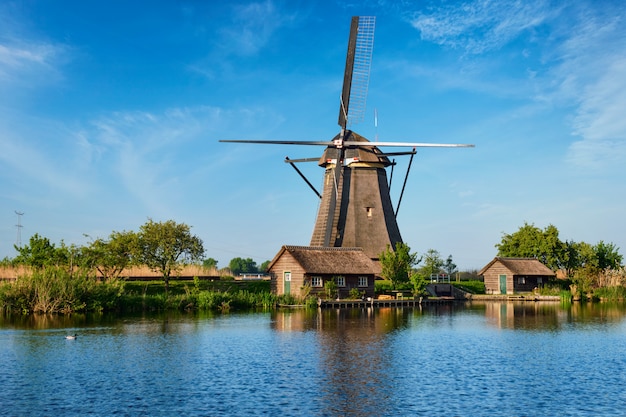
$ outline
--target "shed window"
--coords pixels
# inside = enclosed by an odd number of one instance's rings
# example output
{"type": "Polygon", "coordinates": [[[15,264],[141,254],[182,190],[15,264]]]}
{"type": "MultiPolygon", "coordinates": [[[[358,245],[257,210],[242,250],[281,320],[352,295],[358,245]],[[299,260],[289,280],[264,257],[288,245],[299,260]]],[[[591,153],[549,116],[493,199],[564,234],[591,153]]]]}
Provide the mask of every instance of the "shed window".
{"type": "Polygon", "coordinates": [[[336,282],[338,287],[345,287],[346,283],[345,282],[345,277],[343,276],[337,276],[336,278],[336,282]]]}
{"type": "Polygon", "coordinates": [[[358,279],[358,286],[361,287],[367,287],[368,285],[368,277],[366,276],[359,276],[358,279]]]}
{"type": "Polygon", "coordinates": [[[314,276],[312,277],[311,278],[311,286],[314,287],[322,287],[323,285],[321,276],[314,276]]]}

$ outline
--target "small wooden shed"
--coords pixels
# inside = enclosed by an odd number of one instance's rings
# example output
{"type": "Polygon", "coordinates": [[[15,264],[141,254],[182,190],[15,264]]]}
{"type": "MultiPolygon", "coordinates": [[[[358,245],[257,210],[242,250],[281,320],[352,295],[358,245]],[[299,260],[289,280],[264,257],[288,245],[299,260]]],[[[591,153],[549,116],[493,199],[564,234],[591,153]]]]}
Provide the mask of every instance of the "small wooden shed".
{"type": "Polygon", "coordinates": [[[310,287],[310,295],[324,295],[324,284],[330,280],[334,280],[337,285],[338,298],[344,298],[348,297],[350,290],[356,288],[367,297],[374,297],[374,281],[380,267],[366,255],[361,248],[298,246],[284,245],[268,266],[268,271],[270,275],[272,292],[279,295],[284,294],[303,295],[303,287],[310,287]]]}
{"type": "Polygon", "coordinates": [[[538,260],[534,258],[516,258],[496,257],[478,273],[484,277],[484,282],[487,294],[512,294],[522,292],[529,292],[536,288],[539,288],[556,276],[554,272],[538,260]]]}

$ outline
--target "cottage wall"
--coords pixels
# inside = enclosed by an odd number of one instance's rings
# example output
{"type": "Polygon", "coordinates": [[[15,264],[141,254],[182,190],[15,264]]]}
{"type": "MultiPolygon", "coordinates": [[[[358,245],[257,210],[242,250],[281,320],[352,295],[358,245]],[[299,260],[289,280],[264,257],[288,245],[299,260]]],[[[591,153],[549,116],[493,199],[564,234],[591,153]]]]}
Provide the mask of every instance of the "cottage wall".
{"type": "Polygon", "coordinates": [[[284,273],[290,271],[291,275],[290,293],[297,296],[301,294],[301,289],[304,284],[305,271],[302,268],[289,253],[284,253],[275,263],[272,267],[271,273],[272,277],[271,284],[271,288],[272,292],[278,295],[284,294],[284,273]]]}
{"type": "Polygon", "coordinates": [[[483,275],[484,279],[485,289],[487,294],[500,294],[500,275],[506,275],[506,290],[507,294],[514,294],[514,287],[513,272],[511,271],[499,262],[495,262],[483,275]]]}
{"type": "MultiPolygon", "coordinates": [[[[348,298],[351,289],[356,288],[361,292],[364,292],[364,297],[374,297],[374,281],[375,277],[372,273],[367,275],[340,275],[345,277],[345,286],[337,287],[338,298],[343,299],[348,298]],[[367,276],[368,280],[368,286],[359,287],[359,276],[367,276]]],[[[308,274],[305,277],[305,283],[311,283],[311,278],[314,276],[322,276],[322,287],[311,287],[310,295],[317,296],[321,298],[326,298],[324,283],[333,279],[337,274],[330,275],[308,274]]]]}

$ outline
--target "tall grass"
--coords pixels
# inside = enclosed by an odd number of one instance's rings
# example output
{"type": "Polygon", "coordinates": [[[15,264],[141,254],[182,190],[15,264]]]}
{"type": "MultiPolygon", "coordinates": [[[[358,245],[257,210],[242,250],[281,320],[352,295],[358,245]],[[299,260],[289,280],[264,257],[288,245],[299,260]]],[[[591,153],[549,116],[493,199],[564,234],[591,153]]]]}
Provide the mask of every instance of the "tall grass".
{"type": "Polygon", "coordinates": [[[169,294],[165,294],[163,281],[143,281],[128,282],[120,280],[110,280],[103,282],[96,277],[85,272],[71,273],[62,268],[47,268],[39,270],[34,270],[14,280],[0,284],[0,310],[7,312],[36,313],[67,313],[96,311],[139,312],[143,311],[194,310],[226,311],[253,309],[269,309],[281,304],[303,304],[305,300],[301,300],[291,295],[278,296],[271,293],[268,282],[209,281],[196,278],[192,281],[172,281],[169,294]]]}
{"type": "Polygon", "coordinates": [[[83,273],[70,273],[62,268],[51,267],[33,271],[29,274],[19,277],[14,281],[0,284],[0,307],[3,311],[29,313],[71,313],[76,312],[112,310],[116,308],[119,297],[123,290],[123,282],[119,281],[99,282],[83,273]]]}

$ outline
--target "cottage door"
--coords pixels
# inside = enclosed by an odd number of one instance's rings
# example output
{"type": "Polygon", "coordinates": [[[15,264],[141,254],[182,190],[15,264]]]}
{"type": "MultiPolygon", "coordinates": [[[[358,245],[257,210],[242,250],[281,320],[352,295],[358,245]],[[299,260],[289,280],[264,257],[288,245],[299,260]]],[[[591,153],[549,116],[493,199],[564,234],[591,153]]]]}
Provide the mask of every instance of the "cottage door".
{"type": "Polygon", "coordinates": [[[289,272],[284,272],[284,294],[290,294],[291,277],[291,273],[289,272]]]}
{"type": "Polygon", "coordinates": [[[500,290],[500,294],[505,294],[507,293],[506,282],[506,275],[499,275],[500,290]]]}

